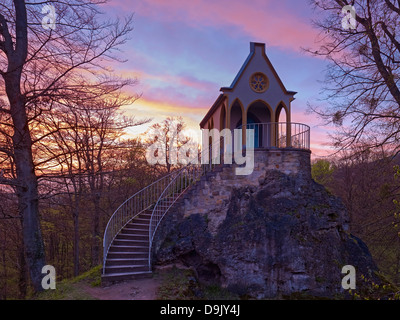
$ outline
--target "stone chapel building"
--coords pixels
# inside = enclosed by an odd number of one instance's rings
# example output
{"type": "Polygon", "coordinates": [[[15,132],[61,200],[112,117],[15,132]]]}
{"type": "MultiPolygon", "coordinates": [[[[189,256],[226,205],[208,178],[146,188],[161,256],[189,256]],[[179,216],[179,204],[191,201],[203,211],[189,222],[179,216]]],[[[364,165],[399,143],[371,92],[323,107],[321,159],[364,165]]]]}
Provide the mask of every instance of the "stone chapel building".
{"type": "Polygon", "coordinates": [[[242,128],[242,142],[245,146],[246,136],[246,129],[255,129],[254,145],[255,149],[266,148],[284,148],[288,147],[302,149],[310,149],[309,132],[309,127],[305,125],[291,122],[291,104],[297,92],[287,90],[266,54],[264,43],[250,42],[250,53],[230,86],[220,88],[221,93],[200,123],[201,129],[232,129],[242,128]],[[284,122],[278,122],[283,111],[285,115],[284,122]]]}

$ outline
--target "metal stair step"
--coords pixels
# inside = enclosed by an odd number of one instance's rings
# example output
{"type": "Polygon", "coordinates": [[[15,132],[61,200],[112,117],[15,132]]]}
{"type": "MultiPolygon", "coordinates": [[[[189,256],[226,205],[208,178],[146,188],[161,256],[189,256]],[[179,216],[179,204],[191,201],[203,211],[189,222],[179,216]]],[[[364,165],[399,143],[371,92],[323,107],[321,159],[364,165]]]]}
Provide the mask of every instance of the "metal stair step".
{"type": "Polygon", "coordinates": [[[112,266],[106,266],[105,269],[105,274],[125,273],[138,272],[142,272],[149,271],[149,267],[148,264],[144,264],[146,265],[132,265],[112,266]]]}
{"type": "Polygon", "coordinates": [[[144,224],[149,224],[151,219],[150,218],[148,219],[140,218],[136,218],[132,220],[127,224],[137,224],[135,223],[144,224]]]}
{"type": "Polygon", "coordinates": [[[150,224],[150,220],[145,220],[139,219],[141,220],[137,219],[137,220],[135,219],[133,220],[132,220],[128,223],[126,224],[129,225],[148,225],[150,224]]]}
{"type": "Polygon", "coordinates": [[[142,229],[130,228],[126,227],[122,229],[120,233],[125,234],[143,235],[147,235],[147,237],[149,232],[147,227],[147,229],[142,229]]]}
{"type": "Polygon", "coordinates": [[[113,242],[113,245],[133,246],[143,246],[147,245],[148,246],[149,241],[147,240],[128,239],[119,239],[115,238],[113,242]]]}
{"type": "Polygon", "coordinates": [[[128,240],[134,240],[149,241],[149,237],[148,232],[145,234],[126,234],[120,233],[116,236],[115,240],[119,240],[123,239],[128,240]]]}
{"type": "MultiPolygon", "coordinates": [[[[108,250],[107,257],[104,268],[104,273],[101,281],[105,283],[151,276],[152,272],[149,269],[148,261],[149,241],[149,230],[153,209],[149,209],[141,213],[124,226],[124,227],[114,239],[108,250]]],[[[168,197],[162,199],[158,204],[158,211],[163,211],[169,209],[175,202],[179,194],[177,193],[174,198],[168,197]]]]}
{"type": "Polygon", "coordinates": [[[109,253],[112,252],[148,252],[149,248],[148,246],[131,246],[115,245],[113,244],[110,246],[109,253]]]}
{"type": "Polygon", "coordinates": [[[130,221],[141,220],[145,220],[147,221],[151,219],[151,214],[148,214],[144,215],[141,214],[137,216],[130,221]]]}
{"type": "Polygon", "coordinates": [[[142,258],[144,259],[148,259],[148,251],[146,252],[120,252],[117,251],[113,252],[108,252],[107,259],[138,259],[142,258]]]}
{"type": "Polygon", "coordinates": [[[130,229],[134,228],[132,229],[141,229],[139,230],[147,229],[149,228],[149,224],[135,223],[129,223],[125,226],[124,230],[126,228],[130,229]]]}
{"type": "Polygon", "coordinates": [[[128,259],[124,258],[115,258],[111,259],[107,259],[106,263],[106,267],[110,266],[114,266],[133,265],[144,265],[148,264],[148,259],[146,258],[132,258],[128,259]]]}
{"type": "Polygon", "coordinates": [[[145,271],[141,272],[138,272],[120,273],[104,274],[101,276],[102,280],[102,284],[107,285],[105,284],[121,281],[127,280],[144,278],[148,278],[152,276],[152,272],[150,271],[145,271]]]}
{"type": "Polygon", "coordinates": [[[152,215],[152,211],[151,213],[147,214],[140,215],[136,218],[146,220],[150,220],[152,215]]]}

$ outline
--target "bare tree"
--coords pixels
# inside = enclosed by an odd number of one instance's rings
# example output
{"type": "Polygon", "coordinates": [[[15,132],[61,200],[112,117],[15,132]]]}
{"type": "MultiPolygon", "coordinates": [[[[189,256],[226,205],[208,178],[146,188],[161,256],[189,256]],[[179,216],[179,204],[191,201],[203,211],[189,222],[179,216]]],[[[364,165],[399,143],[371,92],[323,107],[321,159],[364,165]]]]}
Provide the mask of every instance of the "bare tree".
{"type": "MultiPolygon", "coordinates": [[[[145,142],[148,146],[148,150],[151,150],[148,155],[149,160],[153,159],[155,165],[161,171],[166,169],[167,173],[170,173],[172,169],[179,167],[178,151],[184,146],[188,147],[189,145],[194,143],[184,132],[186,125],[181,117],[168,117],[161,123],[153,124],[145,134],[145,142]]],[[[197,150],[197,145],[193,145],[192,150],[197,150]]]]}
{"type": "MultiPolygon", "coordinates": [[[[45,167],[56,167],[65,182],[65,187],[71,204],[74,227],[74,274],[79,274],[79,219],[81,202],[87,195],[94,206],[90,211],[86,201],[86,213],[92,212],[92,266],[98,265],[100,261],[100,240],[101,236],[100,217],[104,210],[100,203],[107,185],[112,182],[110,178],[114,171],[118,170],[119,163],[118,150],[123,147],[121,140],[125,133],[124,129],[146,123],[149,119],[136,120],[132,117],[127,117],[122,114],[119,109],[125,102],[119,94],[113,95],[109,94],[110,89],[106,86],[107,97],[85,100],[79,92],[77,97],[64,101],[63,105],[58,105],[53,108],[58,111],[40,120],[41,128],[52,134],[45,134],[40,142],[41,165],[45,167]]],[[[47,178],[46,172],[42,177],[47,178]]]]}
{"type": "Polygon", "coordinates": [[[316,0],[312,2],[321,19],[315,22],[316,27],[321,30],[321,45],[317,50],[310,48],[306,50],[316,56],[323,56],[330,61],[324,88],[329,107],[324,109],[312,107],[326,122],[335,124],[338,128],[334,143],[342,150],[355,144],[362,144],[368,149],[374,149],[383,146],[392,153],[398,153],[400,149],[399,141],[400,137],[400,90],[399,86],[400,72],[400,41],[398,37],[400,30],[400,5],[399,1],[383,0],[360,0],[356,1],[336,0],[316,0]],[[342,24],[343,20],[354,14],[356,26],[346,23],[342,24]]]}
{"type": "MultiPolygon", "coordinates": [[[[19,212],[23,223],[22,234],[27,261],[32,282],[35,291],[42,290],[41,283],[42,277],[41,270],[46,262],[39,220],[38,199],[38,184],[34,159],[34,145],[42,138],[39,126],[34,127],[33,122],[44,113],[52,110],[56,102],[61,102],[72,93],[81,92],[92,96],[103,95],[105,90],[98,91],[100,83],[103,88],[117,83],[124,86],[134,83],[129,79],[119,79],[110,75],[110,70],[105,67],[105,62],[118,59],[112,54],[118,46],[124,43],[131,29],[132,17],[121,21],[100,20],[99,5],[105,2],[100,0],[43,1],[5,0],[0,3],[0,95],[5,97],[0,106],[2,135],[5,127],[12,130],[10,146],[0,145],[0,152],[11,158],[15,169],[15,175],[1,176],[0,183],[13,185],[16,189],[19,212]],[[45,4],[52,5],[58,15],[52,27],[43,27],[43,18],[42,9],[45,4]]],[[[8,139],[7,134],[0,142],[8,139]]]]}
{"type": "Polygon", "coordinates": [[[331,192],[342,199],[348,211],[350,219],[350,232],[365,241],[375,261],[383,272],[398,284],[400,279],[399,259],[400,253],[398,230],[396,216],[393,215],[395,208],[393,200],[398,199],[400,191],[400,183],[394,179],[394,166],[399,163],[399,159],[393,157],[386,153],[385,148],[368,150],[362,145],[353,145],[351,150],[342,151],[329,161],[329,167],[334,168],[333,172],[329,172],[329,168],[322,170],[330,179],[319,180],[331,192]]]}

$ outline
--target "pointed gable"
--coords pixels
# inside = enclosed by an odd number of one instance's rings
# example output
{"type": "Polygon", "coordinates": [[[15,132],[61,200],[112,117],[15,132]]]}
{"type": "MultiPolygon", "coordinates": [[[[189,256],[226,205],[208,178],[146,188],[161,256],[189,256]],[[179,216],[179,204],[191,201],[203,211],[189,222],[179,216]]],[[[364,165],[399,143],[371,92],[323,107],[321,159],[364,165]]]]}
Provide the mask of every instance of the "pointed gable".
{"type": "Polygon", "coordinates": [[[250,52],[247,58],[230,86],[221,88],[221,91],[228,96],[230,101],[234,101],[237,97],[241,101],[244,106],[248,106],[253,101],[258,100],[262,100],[269,104],[274,110],[281,100],[288,106],[293,99],[296,92],[287,90],[282,82],[275,69],[271,63],[265,52],[265,43],[260,43],[250,42],[250,52]],[[265,91],[261,92],[254,92],[250,83],[251,77],[258,73],[265,75],[267,82],[267,87],[265,91]]]}
{"type": "Polygon", "coordinates": [[[229,119],[234,102],[239,102],[245,113],[246,113],[251,104],[257,101],[261,101],[267,105],[270,109],[269,121],[276,121],[276,116],[283,104],[288,114],[287,118],[290,122],[291,103],[294,99],[296,92],[287,90],[281,80],[265,52],[265,43],[250,42],[250,52],[244,63],[229,87],[223,87],[219,90],[223,93],[218,98],[201,122],[199,127],[203,128],[206,127],[208,122],[211,118],[216,118],[213,123],[219,123],[221,118],[220,114],[223,107],[229,119]]]}
{"type": "MultiPolygon", "coordinates": [[[[250,52],[248,56],[235,78],[232,83],[229,87],[223,87],[219,90],[223,92],[233,91],[241,78],[243,74],[245,74],[246,70],[252,63],[252,61],[257,54],[263,58],[265,63],[262,63],[262,61],[257,61],[253,62],[255,68],[259,70],[259,72],[266,71],[269,69],[269,74],[272,75],[281,88],[284,93],[293,96],[298,92],[291,91],[287,91],[276,71],[265,52],[265,43],[260,43],[250,42],[250,52]]],[[[257,58],[254,59],[257,60],[257,58]]]]}

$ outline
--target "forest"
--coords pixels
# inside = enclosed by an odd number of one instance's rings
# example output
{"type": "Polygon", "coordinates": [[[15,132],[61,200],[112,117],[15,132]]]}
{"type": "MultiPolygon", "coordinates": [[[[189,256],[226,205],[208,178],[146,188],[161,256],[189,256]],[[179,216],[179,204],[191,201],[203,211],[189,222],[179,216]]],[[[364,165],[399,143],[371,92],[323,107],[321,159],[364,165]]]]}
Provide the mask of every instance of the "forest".
{"type": "MultiPolygon", "coordinates": [[[[132,31],[132,15],[120,20],[100,20],[98,6],[104,1],[55,1],[51,3],[57,5],[58,19],[63,22],[54,29],[48,16],[43,19],[42,4],[17,0],[1,2],[0,7],[0,193],[0,248],[1,253],[0,282],[0,299],[24,299],[41,290],[41,270],[44,265],[53,265],[57,271],[57,279],[70,278],[100,264],[102,260],[102,237],[108,219],[121,202],[156,179],[174,169],[174,165],[168,163],[164,166],[149,165],[145,157],[145,150],[152,142],[148,131],[162,132],[174,129],[177,133],[185,128],[181,118],[167,118],[163,123],[152,125],[142,137],[131,138],[124,129],[147,124],[151,118],[136,119],[123,114],[121,107],[134,103],[140,96],[128,93],[127,88],[134,87],[136,79],[119,77],[108,65],[125,61],[116,53],[132,31]]],[[[183,138],[182,145],[189,139],[183,138]]]]}
{"type": "MultiPolygon", "coordinates": [[[[105,120],[110,110],[85,110],[82,115],[74,112],[74,119],[66,130],[60,130],[46,144],[46,151],[51,147],[63,149],[63,155],[58,155],[55,167],[59,170],[51,170],[38,176],[40,222],[47,264],[54,266],[57,273],[57,280],[69,279],[102,264],[103,233],[110,217],[120,204],[135,193],[172,170],[176,170],[180,165],[149,165],[146,159],[146,149],[153,141],[148,139],[148,134],[164,132],[164,137],[169,137],[168,131],[185,124],[178,118],[168,118],[162,123],[152,125],[146,134],[135,139],[117,139],[124,132],[105,120]]],[[[12,188],[4,185],[1,191],[0,219],[1,241],[1,266],[0,277],[1,299],[24,299],[30,296],[32,293],[22,236],[22,222],[18,212],[18,201],[12,188]]],[[[169,143],[164,142],[165,148],[170,147],[169,143]]],[[[119,118],[114,112],[113,119],[119,118]]],[[[68,115],[72,114],[70,109],[68,115]]]]}
{"type": "Polygon", "coordinates": [[[347,153],[335,158],[314,160],[312,167],[312,176],[315,181],[325,186],[328,191],[342,200],[349,214],[350,232],[364,241],[368,247],[377,266],[390,281],[397,286],[400,284],[400,244],[399,205],[397,201],[400,189],[400,172],[399,168],[400,158],[388,156],[382,152],[378,153],[367,151],[359,153],[347,153]]]}
{"type": "MultiPolygon", "coordinates": [[[[45,21],[42,13],[43,1],[5,0],[0,3],[0,299],[28,299],[41,290],[42,265],[53,265],[57,271],[57,280],[72,278],[102,263],[102,236],[108,220],[114,211],[124,200],[150,183],[179,167],[166,161],[165,165],[150,165],[146,160],[146,149],[155,141],[150,138],[156,132],[166,147],[166,155],[173,142],[180,146],[190,142],[188,137],[172,142],[171,131],[184,131],[185,125],[181,117],[167,118],[162,122],[154,124],[141,136],[131,137],[125,129],[149,124],[152,119],[125,116],[122,109],[140,99],[140,94],[130,94],[138,79],[121,76],[114,72],[113,66],[125,63],[118,49],[128,41],[133,29],[133,15],[115,19],[102,19],[99,6],[106,1],[98,0],[44,1],[57,7],[57,27],[51,19],[51,9],[45,21]]],[[[329,102],[325,110],[310,104],[310,112],[318,114],[325,123],[337,127],[331,143],[337,151],[331,156],[312,160],[312,175],[315,181],[325,186],[328,191],[342,199],[350,215],[350,231],[365,242],[379,268],[393,284],[400,286],[400,144],[400,85],[400,42],[398,38],[400,22],[400,6],[398,1],[357,0],[356,29],[344,29],[337,22],[338,13],[345,6],[354,5],[354,1],[311,1],[315,9],[326,13],[314,24],[322,33],[320,49],[305,48],[305,53],[327,59],[330,63],[324,84],[324,98],[329,102]]]]}

